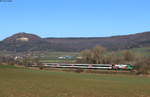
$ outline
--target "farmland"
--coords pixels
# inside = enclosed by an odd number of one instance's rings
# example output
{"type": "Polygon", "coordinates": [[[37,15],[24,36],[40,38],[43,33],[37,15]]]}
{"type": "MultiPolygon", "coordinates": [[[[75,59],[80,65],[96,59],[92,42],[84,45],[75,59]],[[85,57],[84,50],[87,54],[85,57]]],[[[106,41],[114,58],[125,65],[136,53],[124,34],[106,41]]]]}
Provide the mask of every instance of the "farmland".
{"type": "Polygon", "coordinates": [[[0,66],[0,97],[150,97],[150,78],[148,77],[143,77],[132,75],[123,75],[117,74],[119,75],[107,74],[96,74],[84,73],[64,72],[53,71],[37,70],[33,70],[25,68],[16,67],[10,66],[0,66]]]}

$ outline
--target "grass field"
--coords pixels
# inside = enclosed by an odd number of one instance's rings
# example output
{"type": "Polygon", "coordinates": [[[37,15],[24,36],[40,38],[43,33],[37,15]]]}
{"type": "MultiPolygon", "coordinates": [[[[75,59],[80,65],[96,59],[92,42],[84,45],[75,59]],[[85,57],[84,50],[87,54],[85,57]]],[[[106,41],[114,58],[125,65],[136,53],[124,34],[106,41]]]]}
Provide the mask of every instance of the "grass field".
{"type": "Polygon", "coordinates": [[[150,78],[146,77],[133,76],[126,75],[96,74],[75,73],[71,72],[62,72],[54,71],[34,70],[22,68],[18,68],[11,66],[0,66],[0,97],[150,97],[150,78]]]}
{"type": "Polygon", "coordinates": [[[40,62],[44,62],[55,63],[67,63],[65,62],[70,63],[74,63],[75,61],[75,59],[58,59],[58,57],[70,56],[74,56],[74,57],[78,56],[79,53],[75,52],[48,52],[46,53],[45,53],[43,58],[41,58],[40,62]]]}
{"type": "Polygon", "coordinates": [[[130,50],[138,54],[145,56],[150,56],[150,47],[145,47],[141,48],[135,48],[130,50]]]}
{"type": "Polygon", "coordinates": [[[75,60],[69,60],[61,59],[63,60],[59,59],[61,60],[57,59],[48,59],[50,60],[46,59],[48,60],[42,59],[44,60],[40,60],[40,62],[45,63],[75,63],[77,61],[75,60]]]}

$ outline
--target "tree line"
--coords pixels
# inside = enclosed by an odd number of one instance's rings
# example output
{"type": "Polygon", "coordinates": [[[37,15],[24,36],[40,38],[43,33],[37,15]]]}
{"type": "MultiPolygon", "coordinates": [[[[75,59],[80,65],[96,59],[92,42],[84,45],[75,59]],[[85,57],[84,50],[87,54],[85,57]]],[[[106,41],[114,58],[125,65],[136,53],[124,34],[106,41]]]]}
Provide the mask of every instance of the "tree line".
{"type": "Polygon", "coordinates": [[[80,63],[98,64],[135,64],[135,70],[137,70],[137,73],[140,74],[148,74],[150,71],[150,57],[148,57],[137,54],[130,50],[124,50],[115,52],[113,51],[111,52],[109,51],[105,48],[101,46],[97,46],[91,49],[84,50],[80,52],[81,59],[78,59],[77,62],[80,63]]]}
{"type": "MultiPolygon", "coordinates": [[[[91,49],[84,50],[80,52],[81,59],[77,59],[76,63],[80,63],[93,64],[135,64],[135,69],[137,72],[137,74],[149,74],[150,72],[150,57],[140,55],[130,50],[113,51],[109,51],[105,48],[101,46],[97,46],[91,49]]],[[[39,57],[35,58],[30,56],[17,57],[13,56],[0,56],[0,61],[1,65],[21,65],[26,66],[37,65],[41,66],[43,64],[39,61],[40,59],[39,57]]]]}
{"type": "Polygon", "coordinates": [[[0,56],[0,64],[3,65],[17,65],[30,66],[35,64],[36,65],[41,65],[40,60],[39,62],[39,58],[35,58],[27,56],[28,57],[23,57],[9,56],[0,56]]]}

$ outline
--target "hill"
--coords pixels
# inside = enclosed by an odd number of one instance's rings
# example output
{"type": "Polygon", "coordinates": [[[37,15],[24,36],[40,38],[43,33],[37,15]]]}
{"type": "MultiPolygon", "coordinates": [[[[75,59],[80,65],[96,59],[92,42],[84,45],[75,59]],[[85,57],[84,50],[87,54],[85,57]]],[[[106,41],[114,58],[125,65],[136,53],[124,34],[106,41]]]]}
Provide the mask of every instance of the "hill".
{"type": "Polygon", "coordinates": [[[84,49],[87,49],[92,48],[97,45],[100,45],[105,47],[109,49],[110,50],[118,50],[135,48],[148,47],[150,46],[150,32],[142,32],[144,33],[140,33],[129,35],[118,36],[106,37],[98,37],[76,38],[42,38],[36,35],[25,33],[18,33],[7,38],[0,42],[0,50],[3,51],[13,51],[17,52],[32,51],[80,51],[84,49]]]}
{"type": "Polygon", "coordinates": [[[49,43],[43,39],[36,35],[25,33],[18,33],[12,36],[7,38],[0,42],[0,50],[5,51],[13,51],[17,52],[32,51],[38,51],[50,49],[51,48],[47,48],[49,47],[49,43]]]}

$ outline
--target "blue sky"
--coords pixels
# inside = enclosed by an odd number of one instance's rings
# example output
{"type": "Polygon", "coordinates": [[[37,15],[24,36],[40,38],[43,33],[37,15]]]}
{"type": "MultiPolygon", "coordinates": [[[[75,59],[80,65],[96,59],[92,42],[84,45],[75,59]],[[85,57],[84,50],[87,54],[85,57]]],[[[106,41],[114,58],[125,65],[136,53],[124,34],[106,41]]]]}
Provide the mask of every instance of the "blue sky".
{"type": "Polygon", "coordinates": [[[43,37],[100,37],[116,35],[123,35],[136,33],[150,30],[150,0],[13,0],[13,2],[0,2],[0,40],[1,40],[9,36],[18,32],[26,32],[35,34],[39,35],[43,37]]]}

